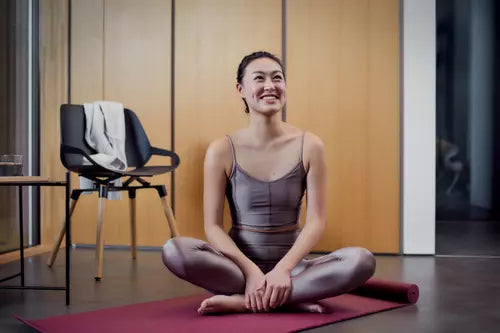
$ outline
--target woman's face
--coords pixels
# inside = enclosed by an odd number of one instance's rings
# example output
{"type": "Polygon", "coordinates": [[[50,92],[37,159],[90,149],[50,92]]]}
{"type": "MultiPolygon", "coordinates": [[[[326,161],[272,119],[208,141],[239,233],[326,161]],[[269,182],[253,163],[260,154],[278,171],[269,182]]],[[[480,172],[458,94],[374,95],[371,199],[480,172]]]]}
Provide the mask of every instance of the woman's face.
{"type": "Polygon", "coordinates": [[[240,94],[246,101],[250,110],[256,112],[264,114],[273,114],[280,111],[286,103],[286,87],[283,73],[279,64],[273,60],[268,58],[259,58],[249,63],[246,68],[242,82],[237,84],[237,89],[240,94]]]}

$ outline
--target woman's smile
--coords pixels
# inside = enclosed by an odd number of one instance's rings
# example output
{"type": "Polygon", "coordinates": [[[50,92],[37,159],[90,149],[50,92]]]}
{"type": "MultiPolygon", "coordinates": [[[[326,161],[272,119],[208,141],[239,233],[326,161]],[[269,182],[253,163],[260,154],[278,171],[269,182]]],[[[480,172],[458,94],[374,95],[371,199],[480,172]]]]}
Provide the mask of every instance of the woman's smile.
{"type": "Polygon", "coordinates": [[[279,97],[275,94],[265,94],[260,97],[260,99],[265,101],[268,104],[272,104],[279,100],[279,97]]]}

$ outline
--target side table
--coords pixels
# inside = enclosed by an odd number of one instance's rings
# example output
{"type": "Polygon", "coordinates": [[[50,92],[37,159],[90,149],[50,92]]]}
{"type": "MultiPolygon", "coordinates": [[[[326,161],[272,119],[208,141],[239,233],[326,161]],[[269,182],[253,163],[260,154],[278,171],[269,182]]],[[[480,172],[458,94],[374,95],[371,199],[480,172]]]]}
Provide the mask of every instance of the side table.
{"type": "Polygon", "coordinates": [[[66,290],[66,305],[70,305],[70,252],[71,242],[69,204],[70,194],[70,175],[67,171],[65,181],[56,181],[46,177],[34,176],[24,176],[0,177],[0,186],[18,186],[19,227],[20,241],[19,240],[20,254],[20,272],[16,274],[0,279],[0,283],[14,278],[20,276],[21,278],[21,286],[0,286],[0,289],[24,289],[47,290],[66,290]],[[23,186],[57,186],[65,188],[65,205],[66,245],[65,281],[65,287],[25,285],[24,259],[24,244],[23,237],[24,233],[23,226],[23,186]]]}

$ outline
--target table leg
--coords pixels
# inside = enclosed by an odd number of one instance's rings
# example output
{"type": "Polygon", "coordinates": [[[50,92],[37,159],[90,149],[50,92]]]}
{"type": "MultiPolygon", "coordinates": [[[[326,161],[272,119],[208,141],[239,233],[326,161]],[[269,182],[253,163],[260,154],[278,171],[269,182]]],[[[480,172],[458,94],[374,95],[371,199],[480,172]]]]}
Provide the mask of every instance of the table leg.
{"type": "Polygon", "coordinates": [[[20,242],[19,240],[20,253],[21,275],[21,286],[25,286],[24,264],[24,244],[23,211],[23,196],[22,185],[18,186],[18,192],[19,196],[18,200],[19,214],[19,230],[20,236],[19,234],[20,242]]]}
{"type": "Polygon", "coordinates": [[[71,231],[70,230],[71,226],[70,219],[69,207],[70,199],[70,174],[68,171],[66,174],[65,198],[65,207],[66,241],[66,269],[65,273],[66,277],[66,305],[70,305],[70,273],[71,269],[70,264],[71,231]]]}

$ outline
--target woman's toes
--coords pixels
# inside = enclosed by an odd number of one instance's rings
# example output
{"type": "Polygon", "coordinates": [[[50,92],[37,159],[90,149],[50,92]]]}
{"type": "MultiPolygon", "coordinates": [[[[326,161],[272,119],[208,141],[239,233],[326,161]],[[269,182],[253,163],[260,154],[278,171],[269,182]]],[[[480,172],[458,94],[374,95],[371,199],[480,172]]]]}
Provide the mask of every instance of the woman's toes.
{"type": "Polygon", "coordinates": [[[318,304],[311,304],[310,308],[309,308],[311,312],[319,313],[323,313],[325,312],[325,308],[322,306],[318,304]]]}
{"type": "Polygon", "coordinates": [[[203,313],[207,311],[207,310],[210,306],[210,304],[209,299],[205,299],[200,305],[200,307],[198,309],[198,313],[203,313]]]}

